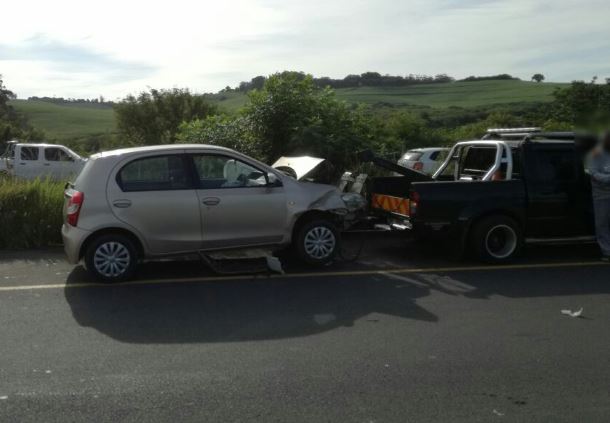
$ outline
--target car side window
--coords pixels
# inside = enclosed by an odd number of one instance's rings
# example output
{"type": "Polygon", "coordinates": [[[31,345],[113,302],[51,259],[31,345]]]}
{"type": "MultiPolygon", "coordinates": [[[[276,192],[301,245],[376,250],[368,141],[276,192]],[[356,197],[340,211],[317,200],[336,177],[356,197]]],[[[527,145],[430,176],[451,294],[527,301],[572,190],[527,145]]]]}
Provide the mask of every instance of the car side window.
{"type": "Polygon", "coordinates": [[[59,148],[53,147],[45,148],[44,154],[46,161],[60,161],[65,162],[72,161],[72,158],[63,150],[59,148]]]}
{"type": "Polygon", "coordinates": [[[160,156],[148,157],[134,160],[123,167],[117,175],[117,183],[124,192],[147,191],[178,190],[187,189],[191,188],[190,180],[183,155],[168,155],[166,156],[160,156]]]}
{"type": "Polygon", "coordinates": [[[39,156],[39,148],[37,147],[30,147],[22,146],[21,149],[20,155],[20,159],[26,161],[37,161],[39,156]]]}
{"type": "Polygon", "coordinates": [[[242,188],[245,187],[258,187],[265,186],[267,183],[264,172],[246,163],[231,157],[219,155],[208,155],[193,155],[194,166],[196,171],[200,189],[242,188]]]}
{"type": "Polygon", "coordinates": [[[576,168],[575,155],[566,150],[541,150],[536,151],[536,171],[539,181],[546,182],[563,182],[577,179],[576,178],[576,168]]]}
{"type": "Polygon", "coordinates": [[[440,151],[435,151],[431,153],[429,157],[431,159],[429,160],[435,161],[437,160],[440,153],[440,151]]]}

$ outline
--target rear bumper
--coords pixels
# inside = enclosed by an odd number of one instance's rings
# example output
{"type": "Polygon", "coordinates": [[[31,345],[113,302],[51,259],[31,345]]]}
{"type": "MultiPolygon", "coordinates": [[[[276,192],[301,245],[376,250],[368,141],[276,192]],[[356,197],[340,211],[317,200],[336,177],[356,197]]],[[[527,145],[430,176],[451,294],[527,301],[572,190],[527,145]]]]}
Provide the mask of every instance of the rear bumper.
{"type": "Polygon", "coordinates": [[[80,260],[80,250],[85,240],[91,232],[77,227],[74,227],[64,223],[62,227],[62,236],[64,248],[69,264],[77,264],[80,260]]]}

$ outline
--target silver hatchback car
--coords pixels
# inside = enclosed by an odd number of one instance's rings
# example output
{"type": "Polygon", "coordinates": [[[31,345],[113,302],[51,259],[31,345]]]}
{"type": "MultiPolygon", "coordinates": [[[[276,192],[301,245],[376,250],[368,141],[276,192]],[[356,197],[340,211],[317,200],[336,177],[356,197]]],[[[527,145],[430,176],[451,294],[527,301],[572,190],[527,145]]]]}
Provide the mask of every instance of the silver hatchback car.
{"type": "Polygon", "coordinates": [[[63,236],[65,251],[70,262],[75,264],[83,260],[88,271],[102,281],[119,281],[132,278],[140,260],[220,250],[249,248],[262,246],[276,248],[292,245],[300,258],[310,264],[323,264],[333,259],[339,248],[339,234],[355,211],[363,206],[364,200],[355,198],[355,194],[343,194],[335,186],[299,181],[256,160],[229,149],[215,146],[182,144],[133,148],[104,152],[92,156],[74,183],[65,189],[63,236]]]}

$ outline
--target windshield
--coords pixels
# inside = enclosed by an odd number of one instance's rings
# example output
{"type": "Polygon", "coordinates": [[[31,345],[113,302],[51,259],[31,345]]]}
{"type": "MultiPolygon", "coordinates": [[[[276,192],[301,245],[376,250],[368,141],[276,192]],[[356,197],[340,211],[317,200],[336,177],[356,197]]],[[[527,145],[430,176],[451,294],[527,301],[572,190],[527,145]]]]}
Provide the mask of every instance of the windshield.
{"type": "Polygon", "coordinates": [[[0,157],[4,159],[13,159],[14,157],[15,148],[15,144],[13,143],[9,143],[4,151],[0,157]]]}

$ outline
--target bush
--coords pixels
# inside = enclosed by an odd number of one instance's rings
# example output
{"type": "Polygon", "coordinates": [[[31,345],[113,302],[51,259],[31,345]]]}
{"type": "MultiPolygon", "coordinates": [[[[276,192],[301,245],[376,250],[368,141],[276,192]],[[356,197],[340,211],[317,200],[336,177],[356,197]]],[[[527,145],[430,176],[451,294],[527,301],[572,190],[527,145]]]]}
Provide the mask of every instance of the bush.
{"type": "Polygon", "coordinates": [[[259,159],[263,156],[259,148],[257,141],[253,138],[252,131],[252,125],[248,117],[242,116],[232,117],[221,115],[213,115],[201,120],[199,119],[189,122],[183,122],[180,127],[180,131],[177,135],[178,142],[185,143],[201,143],[221,146],[233,149],[245,154],[259,159]]]}
{"type": "Polygon", "coordinates": [[[39,180],[27,181],[11,179],[0,179],[0,248],[8,248],[15,249],[41,247],[61,243],[61,232],[64,183],[47,180],[39,180]]]}

